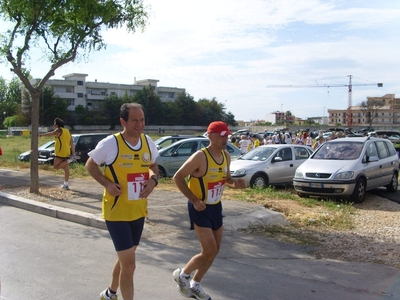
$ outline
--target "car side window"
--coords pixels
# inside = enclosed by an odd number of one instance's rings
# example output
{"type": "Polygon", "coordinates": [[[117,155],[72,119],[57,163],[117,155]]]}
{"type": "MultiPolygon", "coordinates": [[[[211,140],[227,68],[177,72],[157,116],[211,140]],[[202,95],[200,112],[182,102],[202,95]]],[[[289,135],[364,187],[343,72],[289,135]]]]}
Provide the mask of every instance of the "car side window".
{"type": "Polygon", "coordinates": [[[80,142],[80,143],[84,144],[88,144],[92,143],[92,137],[90,136],[84,136],[86,137],[81,137],[80,142]]]}
{"type": "Polygon", "coordinates": [[[207,139],[203,141],[202,140],[200,144],[200,148],[204,148],[208,146],[210,143],[211,142],[207,139]]]}
{"type": "Polygon", "coordinates": [[[369,161],[369,157],[373,156],[378,157],[376,146],[374,142],[372,142],[367,146],[366,151],[363,157],[362,161],[363,163],[367,163],[369,161]]]}
{"type": "Polygon", "coordinates": [[[227,145],[226,149],[228,152],[229,153],[234,153],[234,150],[231,145],[227,145]]]}
{"type": "Polygon", "coordinates": [[[375,143],[370,143],[367,148],[366,154],[368,155],[366,156],[378,156],[376,148],[375,143]]]}
{"type": "Polygon", "coordinates": [[[94,147],[98,145],[97,144],[99,143],[99,141],[107,137],[109,135],[97,135],[93,136],[93,143],[94,147]]]}
{"type": "Polygon", "coordinates": [[[291,148],[283,148],[285,149],[281,149],[277,154],[276,157],[281,157],[283,162],[284,161],[292,160],[292,153],[291,148]]]}
{"type": "Polygon", "coordinates": [[[94,148],[93,145],[92,137],[90,136],[81,136],[78,141],[76,148],[81,149],[90,149],[94,148]]]}
{"type": "Polygon", "coordinates": [[[182,143],[180,147],[178,148],[176,152],[177,156],[189,156],[195,152],[197,151],[197,141],[195,142],[190,142],[182,143]]]}
{"type": "Polygon", "coordinates": [[[389,153],[384,141],[379,141],[375,142],[375,143],[377,147],[378,153],[379,158],[381,159],[385,158],[389,156],[389,153]]]}
{"type": "Polygon", "coordinates": [[[309,156],[309,152],[305,149],[301,147],[294,147],[295,153],[295,160],[303,160],[308,158],[309,156]]]}
{"type": "Polygon", "coordinates": [[[390,142],[385,142],[387,146],[390,156],[392,156],[397,155],[396,151],[392,143],[390,142]]]}

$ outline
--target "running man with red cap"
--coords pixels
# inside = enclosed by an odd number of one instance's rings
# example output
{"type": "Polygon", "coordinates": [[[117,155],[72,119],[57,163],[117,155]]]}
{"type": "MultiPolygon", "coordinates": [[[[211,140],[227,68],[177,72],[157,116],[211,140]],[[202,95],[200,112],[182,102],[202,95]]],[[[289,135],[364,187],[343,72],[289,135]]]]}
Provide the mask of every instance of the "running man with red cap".
{"type": "Polygon", "coordinates": [[[190,222],[190,229],[195,231],[201,246],[201,252],[191,258],[187,264],[182,268],[176,269],[173,273],[174,279],[178,285],[178,289],[181,295],[188,298],[211,300],[210,296],[204,292],[200,284],[202,279],[212,264],[219,251],[223,232],[222,210],[221,197],[223,193],[224,185],[233,188],[245,188],[246,185],[243,179],[233,180],[230,175],[230,164],[231,158],[226,148],[228,141],[228,135],[231,134],[226,123],[219,121],[215,121],[209,125],[207,131],[210,142],[209,146],[194,153],[181,167],[175,174],[173,178],[178,188],[188,199],[188,210],[190,222]],[[195,274],[191,277],[192,271],[195,274]]]}

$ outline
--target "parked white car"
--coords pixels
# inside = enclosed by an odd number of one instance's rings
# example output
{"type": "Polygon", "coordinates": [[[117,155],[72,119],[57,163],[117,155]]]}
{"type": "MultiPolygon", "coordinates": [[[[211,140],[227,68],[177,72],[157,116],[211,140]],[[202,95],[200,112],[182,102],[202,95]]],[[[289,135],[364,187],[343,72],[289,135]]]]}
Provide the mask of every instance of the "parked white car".
{"type": "Polygon", "coordinates": [[[256,147],[235,161],[232,161],[230,166],[231,176],[234,178],[243,178],[249,187],[260,187],[264,188],[270,185],[291,185],[296,169],[307,159],[311,156],[313,150],[308,146],[293,144],[273,144],[256,147]]]}
{"type": "Polygon", "coordinates": [[[326,142],[315,151],[310,158],[297,168],[293,181],[294,187],[300,197],[318,196],[336,198],[349,198],[352,202],[359,203],[363,202],[366,195],[366,191],[380,187],[385,186],[389,192],[397,192],[398,187],[399,165],[399,158],[393,145],[389,140],[385,139],[369,137],[352,137],[332,140],[326,142]]]}

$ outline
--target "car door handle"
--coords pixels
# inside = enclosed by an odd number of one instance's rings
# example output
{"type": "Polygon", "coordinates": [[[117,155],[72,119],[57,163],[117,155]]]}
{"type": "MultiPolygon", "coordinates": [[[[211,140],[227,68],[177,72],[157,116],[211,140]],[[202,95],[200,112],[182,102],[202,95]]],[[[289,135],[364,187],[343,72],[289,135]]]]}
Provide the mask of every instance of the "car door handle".
{"type": "Polygon", "coordinates": [[[292,167],[295,165],[291,164],[288,166],[292,167]]]}

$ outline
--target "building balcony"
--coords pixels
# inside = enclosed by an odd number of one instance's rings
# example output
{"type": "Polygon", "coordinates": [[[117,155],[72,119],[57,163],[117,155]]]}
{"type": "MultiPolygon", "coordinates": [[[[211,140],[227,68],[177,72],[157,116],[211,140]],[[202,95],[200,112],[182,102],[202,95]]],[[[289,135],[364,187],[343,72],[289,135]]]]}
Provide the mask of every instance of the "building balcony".
{"type": "Polygon", "coordinates": [[[107,95],[96,94],[92,94],[88,93],[90,94],[84,94],[87,96],[85,96],[87,100],[103,100],[109,95],[105,94],[107,95]]]}
{"type": "Polygon", "coordinates": [[[57,95],[58,96],[62,99],[73,99],[77,98],[77,94],[75,93],[66,93],[68,92],[62,93],[58,92],[57,95]]]}

